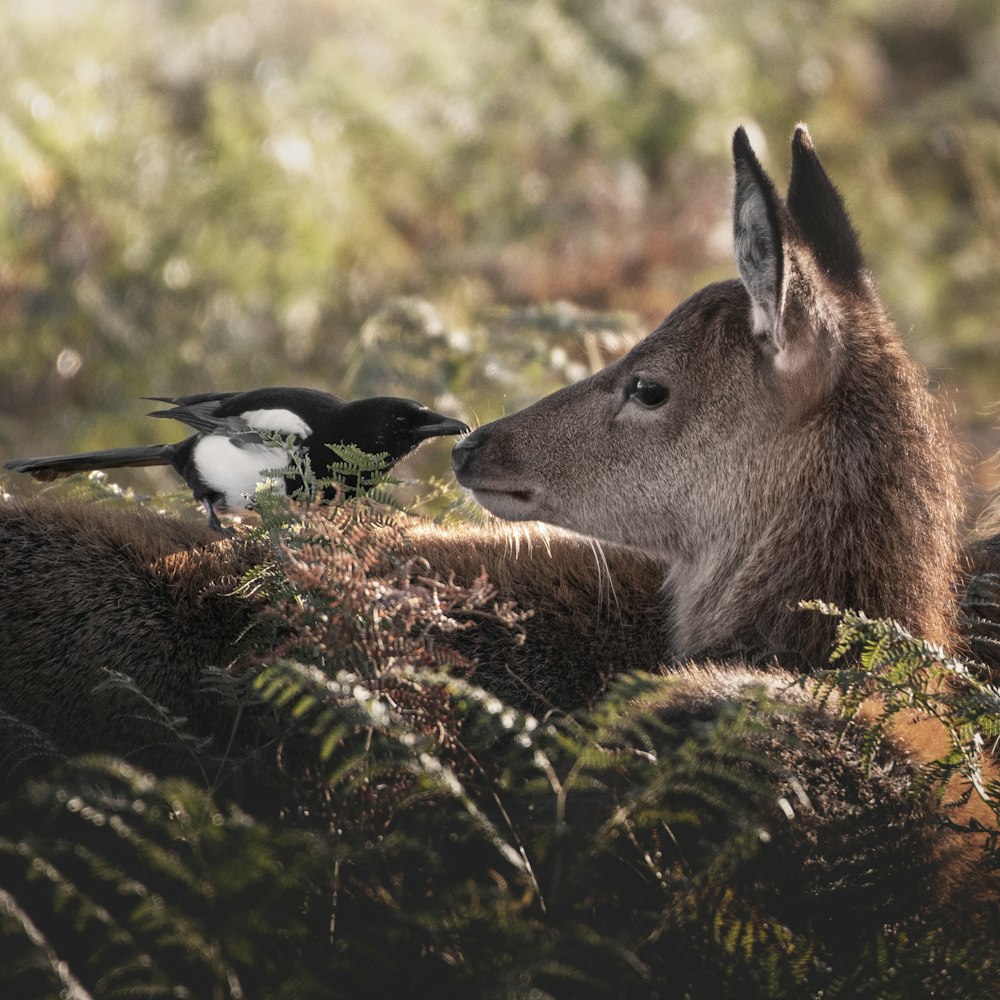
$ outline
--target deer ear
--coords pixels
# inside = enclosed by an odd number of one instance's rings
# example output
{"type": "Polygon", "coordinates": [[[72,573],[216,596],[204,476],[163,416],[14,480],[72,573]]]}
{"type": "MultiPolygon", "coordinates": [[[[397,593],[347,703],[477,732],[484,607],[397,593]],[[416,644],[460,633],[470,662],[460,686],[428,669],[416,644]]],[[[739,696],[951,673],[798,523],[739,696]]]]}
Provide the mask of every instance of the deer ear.
{"type": "Polygon", "coordinates": [[[739,272],[752,301],[754,332],[770,341],[777,352],[783,350],[782,316],[785,294],[785,250],[782,226],[783,206],[772,182],[761,166],[750,144],[746,131],[741,127],[734,133],[733,150],[735,172],[734,247],[739,272]]]}
{"type": "Polygon", "coordinates": [[[812,251],[817,262],[829,278],[840,287],[859,293],[867,287],[867,272],[858,238],[839,193],[819,161],[806,126],[801,124],[796,127],[792,142],[792,166],[787,198],[787,207],[803,238],[812,251]]]}

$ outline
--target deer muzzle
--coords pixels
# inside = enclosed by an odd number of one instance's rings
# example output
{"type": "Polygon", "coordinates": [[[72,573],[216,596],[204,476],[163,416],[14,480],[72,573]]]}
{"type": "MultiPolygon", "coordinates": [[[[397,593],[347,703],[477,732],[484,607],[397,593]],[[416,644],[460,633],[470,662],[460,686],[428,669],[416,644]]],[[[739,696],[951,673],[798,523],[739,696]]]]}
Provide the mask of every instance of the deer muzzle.
{"type": "Polygon", "coordinates": [[[452,451],[452,466],[459,483],[472,492],[476,502],[498,516],[511,520],[534,520],[535,492],[506,460],[497,461],[497,456],[503,451],[492,438],[494,424],[486,424],[458,442],[452,451]]]}

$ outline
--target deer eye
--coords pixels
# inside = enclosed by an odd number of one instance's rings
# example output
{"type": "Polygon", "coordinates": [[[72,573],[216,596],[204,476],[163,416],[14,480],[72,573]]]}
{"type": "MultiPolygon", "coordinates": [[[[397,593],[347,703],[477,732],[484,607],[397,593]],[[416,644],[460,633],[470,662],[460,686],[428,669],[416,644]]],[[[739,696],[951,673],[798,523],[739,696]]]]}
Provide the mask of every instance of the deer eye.
{"type": "Polygon", "coordinates": [[[635,377],[628,386],[627,397],[644,407],[652,409],[662,405],[667,399],[669,394],[666,387],[652,380],[641,377],[635,377]]]}

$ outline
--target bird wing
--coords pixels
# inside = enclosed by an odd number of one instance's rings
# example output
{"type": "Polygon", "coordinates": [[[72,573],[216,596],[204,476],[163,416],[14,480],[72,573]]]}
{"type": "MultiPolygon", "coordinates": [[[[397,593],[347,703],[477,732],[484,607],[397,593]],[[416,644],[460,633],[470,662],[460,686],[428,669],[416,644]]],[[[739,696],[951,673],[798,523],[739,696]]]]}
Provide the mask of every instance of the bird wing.
{"type": "Polygon", "coordinates": [[[238,445],[241,440],[257,444],[261,440],[253,431],[271,431],[285,436],[292,434],[301,439],[308,438],[313,432],[316,422],[326,423],[332,414],[344,408],[345,403],[341,398],[321,390],[286,387],[270,387],[238,392],[209,392],[177,397],[146,397],[173,405],[174,409],[151,412],[151,416],[178,419],[202,433],[232,436],[238,445]]]}
{"type": "Polygon", "coordinates": [[[343,399],[325,391],[305,388],[283,387],[268,387],[244,391],[220,402],[218,413],[227,415],[253,413],[261,414],[261,419],[268,422],[263,425],[250,421],[256,426],[267,426],[271,429],[277,429],[274,424],[293,425],[298,420],[311,425],[317,419],[321,419],[341,410],[346,403],[343,399]],[[282,417],[281,414],[293,414],[292,418],[282,417]]]}
{"type": "Polygon", "coordinates": [[[184,406],[212,401],[220,404],[241,394],[236,391],[206,392],[183,396],[167,397],[142,397],[146,400],[166,403],[177,406],[184,406]]]}
{"type": "Polygon", "coordinates": [[[161,398],[161,401],[175,403],[171,409],[152,411],[149,416],[179,420],[203,435],[225,436],[235,447],[244,448],[260,445],[265,439],[260,435],[266,432],[279,434],[283,438],[293,435],[300,439],[309,437],[313,429],[294,408],[315,409],[321,399],[326,407],[342,405],[337,398],[318,391],[275,388],[242,392],[204,393],[183,397],[161,398]]]}
{"type": "Polygon", "coordinates": [[[148,416],[178,420],[202,434],[222,435],[230,438],[238,446],[242,445],[259,444],[262,440],[254,431],[248,422],[240,415],[219,416],[217,412],[219,405],[219,395],[202,394],[202,398],[186,404],[176,405],[171,409],[150,412],[148,416]]]}

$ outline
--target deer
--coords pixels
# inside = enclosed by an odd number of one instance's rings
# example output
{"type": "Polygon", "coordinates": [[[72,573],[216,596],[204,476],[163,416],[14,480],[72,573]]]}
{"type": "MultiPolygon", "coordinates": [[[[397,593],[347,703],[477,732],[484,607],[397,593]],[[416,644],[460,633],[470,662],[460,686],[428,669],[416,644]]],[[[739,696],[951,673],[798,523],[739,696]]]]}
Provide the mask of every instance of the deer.
{"type": "MultiPolygon", "coordinates": [[[[814,598],[888,618],[947,649],[954,645],[961,505],[954,445],[920,368],[910,359],[879,298],[843,200],[821,165],[804,124],[793,134],[791,180],[784,201],[758,160],[742,127],[734,133],[734,248],[740,277],[710,285],[678,306],[648,338],[606,369],[465,435],[453,450],[454,475],[480,505],[504,521],[533,521],[566,529],[566,537],[516,547],[497,528],[412,530],[414,551],[442,573],[455,572],[469,582],[484,568],[505,596],[549,607],[547,622],[573,636],[602,599],[600,545],[612,553],[613,574],[603,596],[621,589],[614,617],[623,621],[622,606],[638,609],[622,633],[640,653],[623,658],[627,667],[737,655],[756,664],[774,659],[795,672],[824,665],[834,627],[828,618],[796,610],[802,598],[814,598]]],[[[60,560],[72,562],[74,582],[82,578],[73,533],[88,532],[86,515],[63,516],[63,531],[46,530],[44,551],[30,532],[31,518],[19,509],[4,516],[6,578],[20,581],[0,603],[9,622],[20,620],[33,560],[52,562],[43,594],[57,595],[60,560]]],[[[559,680],[580,673],[554,662],[561,645],[542,642],[546,655],[500,647],[552,682],[545,698],[570,710],[592,700],[602,685],[590,679],[560,695],[559,680]]],[[[146,580],[163,549],[160,539],[135,568],[146,580]]],[[[149,660],[141,631],[129,630],[133,662],[149,660]]],[[[597,674],[610,677],[616,655],[612,645],[597,674]]],[[[121,528],[132,540],[114,551],[138,552],[134,527],[121,528]]],[[[188,556],[184,565],[197,578],[201,560],[188,556]]],[[[184,547],[198,552],[205,539],[192,536],[184,547]]],[[[109,540],[108,518],[102,518],[96,533],[109,540]]],[[[561,642],[563,657],[573,659],[573,646],[561,642]]],[[[472,651],[488,654],[492,636],[472,651]]],[[[47,507],[41,521],[60,522],[47,507]]],[[[103,628],[114,617],[96,615],[103,628]]]]}
{"type": "Polygon", "coordinates": [[[881,302],[842,198],[823,168],[804,124],[794,131],[790,183],[784,201],[758,160],[742,127],[734,135],[734,247],[740,278],[712,284],[685,301],[627,355],[592,376],[473,431],[453,448],[455,477],[480,505],[504,520],[544,522],[653,556],[664,566],[664,653],[681,658],[737,654],[757,659],[773,656],[797,669],[823,664],[831,639],[830,622],[795,610],[807,596],[888,618],[946,647],[953,641],[960,498],[953,445],[921,371],[909,357],[881,302]]]}

